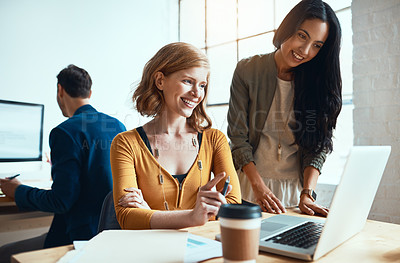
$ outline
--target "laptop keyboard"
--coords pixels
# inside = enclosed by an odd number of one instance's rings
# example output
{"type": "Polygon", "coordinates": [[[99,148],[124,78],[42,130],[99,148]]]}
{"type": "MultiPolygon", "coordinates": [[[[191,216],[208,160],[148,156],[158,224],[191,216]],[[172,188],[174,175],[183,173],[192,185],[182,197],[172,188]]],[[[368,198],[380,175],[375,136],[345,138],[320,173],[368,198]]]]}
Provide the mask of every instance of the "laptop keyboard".
{"type": "Polygon", "coordinates": [[[277,243],[306,249],[317,243],[322,231],[323,223],[307,222],[303,224],[282,233],[264,241],[272,241],[273,243],[277,243]]]}

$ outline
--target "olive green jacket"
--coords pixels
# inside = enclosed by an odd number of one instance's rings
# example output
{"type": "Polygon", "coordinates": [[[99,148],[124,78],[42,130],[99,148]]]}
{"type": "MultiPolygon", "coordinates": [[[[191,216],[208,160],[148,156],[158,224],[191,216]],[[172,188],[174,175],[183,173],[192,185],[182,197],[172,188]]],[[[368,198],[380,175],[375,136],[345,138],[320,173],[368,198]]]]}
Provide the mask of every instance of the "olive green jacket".
{"type": "MultiPolygon", "coordinates": [[[[234,164],[236,169],[240,169],[245,165],[254,161],[254,154],[257,149],[260,140],[260,136],[269,112],[275,93],[277,82],[277,70],[274,58],[274,53],[258,55],[248,58],[242,60],[238,63],[234,73],[230,90],[230,97],[228,115],[228,133],[231,143],[231,148],[234,164]]],[[[326,153],[316,154],[306,151],[301,147],[299,147],[299,155],[301,166],[300,174],[303,175],[304,168],[311,165],[320,171],[326,158],[326,153]]]]}

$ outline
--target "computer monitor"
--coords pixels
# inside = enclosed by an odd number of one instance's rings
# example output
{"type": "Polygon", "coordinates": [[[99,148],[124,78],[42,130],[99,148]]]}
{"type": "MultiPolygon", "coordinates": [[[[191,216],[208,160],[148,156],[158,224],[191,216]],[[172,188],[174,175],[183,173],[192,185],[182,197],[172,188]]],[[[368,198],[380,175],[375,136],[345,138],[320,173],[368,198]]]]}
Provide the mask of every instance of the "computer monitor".
{"type": "Polygon", "coordinates": [[[38,161],[42,161],[43,122],[44,116],[44,105],[31,103],[1,100],[0,101],[0,163],[9,162],[17,162],[38,161]]]}

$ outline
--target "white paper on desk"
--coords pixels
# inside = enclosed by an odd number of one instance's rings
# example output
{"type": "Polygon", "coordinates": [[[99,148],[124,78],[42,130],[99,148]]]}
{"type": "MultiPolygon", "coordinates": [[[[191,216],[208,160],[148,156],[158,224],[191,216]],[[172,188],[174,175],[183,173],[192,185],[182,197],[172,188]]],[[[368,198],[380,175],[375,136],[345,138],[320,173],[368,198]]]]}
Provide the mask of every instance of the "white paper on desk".
{"type": "Polygon", "coordinates": [[[89,241],[77,240],[79,241],[75,240],[77,241],[73,241],[74,248],[75,250],[79,250],[83,248],[89,241]]]}
{"type": "Polygon", "coordinates": [[[103,262],[178,262],[183,262],[185,253],[187,235],[187,231],[171,230],[105,230],[93,238],[68,261],[69,263],[94,262],[100,263],[103,262]]]}
{"type": "Polygon", "coordinates": [[[79,255],[81,252],[80,250],[90,241],[73,241],[74,249],[69,251],[61,258],[56,262],[59,263],[72,263],[76,261],[79,257],[79,255]]]}
{"type": "Polygon", "coordinates": [[[56,263],[72,263],[77,261],[75,260],[79,258],[80,250],[69,250],[64,256],[59,259],[56,263]]]}
{"type": "Polygon", "coordinates": [[[220,242],[189,233],[188,235],[187,244],[184,263],[198,262],[217,257],[222,257],[222,246],[220,242]]]}

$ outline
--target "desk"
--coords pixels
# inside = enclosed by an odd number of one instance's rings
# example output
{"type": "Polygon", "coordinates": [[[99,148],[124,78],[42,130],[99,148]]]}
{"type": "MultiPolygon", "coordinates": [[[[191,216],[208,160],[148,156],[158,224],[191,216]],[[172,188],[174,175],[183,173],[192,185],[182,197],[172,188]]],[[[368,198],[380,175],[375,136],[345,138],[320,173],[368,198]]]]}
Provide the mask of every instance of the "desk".
{"type": "MultiPolygon", "coordinates": [[[[4,196],[0,196],[0,246],[8,243],[35,237],[47,232],[53,219],[53,213],[37,211],[28,212],[19,210],[13,198],[4,196]]],[[[21,182],[21,183],[39,188],[50,189],[52,182],[50,176],[51,167],[48,163],[42,162],[24,162],[20,163],[8,163],[5,165],[0,166],[0,178],[2,178],[18,173],[22,174],[18,178],[21,182]],[[5,172],[8,168],[10,172],[5,172]]]]}
{"type": "Polygon", "coordinates": [[[4,204],[11,204],[15,205],[14,199],[10,197],[4,196],[0,196],[0,206],[2,206],[4,204]]]}
{"type": "Polygon", "coordinates": [[[53,213],[42,212],[40,211],[24,212],[19,211],[13,199],[8,197],[0,197],[0,246],[12,242],[25,239],[34,237],[42,234],[47,232],[52,221],[53,217],[53,213]]]}
{"type": "MultiPolygon", "coordinates": [[[[379,263],[386,262],[400,262],[400,225],[368,220],[363,231],[315,262],[321,263],[344,262],[375,262],[379,263]]],[[[47,263],[54,263],[66,253],[74,248],[72,245],[35,251],[17,254],[12,257],[12,263],[23,263],[27,262],[32,263],[36,262],[47,263]]],[[[219,231],[219,221],[210,221],[203,226],[184,229],[194,234],[213,239],[219,231]]],[[[303,262],[303,261],[281,256],[260,252],[257,258],[257,262],[279,263],[294,262],[303,262]]],[[[292,209],[287,212],[288,215],[293,215],[307,217],[306,215],[302,215],[298,209],[292,209]]],[[[205,261],[208,263],[218,263],[223,262],[222,257],[205,261]]],[[[263,213],[263,218],[267,218],[274,215],[263,213]]]]}
{"type": "Polygon", "coordinates": [[[3,214],[13,213],[18,212],[18,209],[15,202],[13,198],[5,196],[0,196],[0,215],[3,214]]]}

